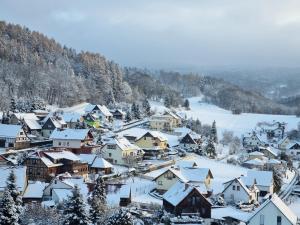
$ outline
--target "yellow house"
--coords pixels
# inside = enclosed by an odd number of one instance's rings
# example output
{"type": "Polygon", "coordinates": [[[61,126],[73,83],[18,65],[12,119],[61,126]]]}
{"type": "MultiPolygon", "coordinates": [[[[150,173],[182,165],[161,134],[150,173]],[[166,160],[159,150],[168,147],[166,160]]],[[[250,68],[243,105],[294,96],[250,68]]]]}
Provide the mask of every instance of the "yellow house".
{"type": "Polygon", "coordinates": [[[150,157],[157,157],[160,155],[164,154],[164,153],[168,146],[167,138],[163,136],[160,132],[152,131],[148,131],[150,132],[147,132],[135,141],[135,144],[144,150],[145,154],[145,158],[150,157]]]}
{"type": "Polygon", "coordinates": [[[163,193],[170,189],[177,181],[179,181],[190,184],[199,185],[203,184],[208,192],[209,191],[211,190],[211,182],[213,178],[213,176],[209,168],[200,168],[196,167],[189,168],[177,167],[175,168],[169,168],[165,170],[164,170],[153,178],[153,181],[155,181],[157,186],[157,190],[161,193],[163,193]]]}
{"type": "Polygon", "coordinates": [[[100,150],[103,158],[112,163],[115,164],[123,165],[132,166],[136,165],[138,162],[142,161],[144,153],[142,149],[135,145],[130,143],[126,138],[122,137],[117,137],[108,141],[100,150]]]}
{"type": "Polygon", "coordinates": [[[163,131],[161,130],[171,131],[175,128],[171,117],[167,115],[154,115],[150,118],[149,122],[150,126],[151,129],[156,130],[163,131]]]}
{"type": "Polygon", "coordinates": [[[165,116],[169,116],[171,119],[172,123],[174,127],[178,127],[182,125],[182,120],[179,116],[174,113],[170,111],[166,111],[164,114],[165,116]]]}

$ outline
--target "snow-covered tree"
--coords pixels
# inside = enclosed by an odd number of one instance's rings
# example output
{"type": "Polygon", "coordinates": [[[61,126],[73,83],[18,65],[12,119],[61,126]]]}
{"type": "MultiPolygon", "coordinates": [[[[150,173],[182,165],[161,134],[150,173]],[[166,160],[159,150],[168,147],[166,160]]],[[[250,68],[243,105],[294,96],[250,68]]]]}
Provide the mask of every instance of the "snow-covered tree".
{"type": "Polygon", "coordinates": [[[164,106],[168,108],[171,106],[170,100],[168,96],[167,95],[164,99],[164,106]]]}
{"type": "Polygon", "coordinates": [[[126,113],[125,121],[126,120],[128,122],[130,122],[132,119],[132,114],[130,110],[129,109],[126,113]]]}
{"type": "Polygon", "coordinates": [[[7,190],[9,191],[12,198],[16,207],[16,212],[19,216],[21,214],[22,210],[22,198],[19,191],[18,190],[16,182],[16,177],[14,171],[15,170],[11,170],[6,182],[7,186],[7,190]]]}
{"type": "Polygon", "coordinates": [[[88,214],[86,210],[86,205],[81,194],[80,195],[80,190],[78,186],[76,184],[74,190],[73,188],[72,196],[70,196],[64,206],[64,211],[65,219],[63,223],[65,225],[89,225],[90,222],[88,214]]]}
{"type": "Polygon", "coordinates": [[[186,109],[187,110],[191,109],[190,108],[190,104],[188,99],[187,98],[184,102],[184,106],[186,109]]]}
{"type": "Polygon", "coordinates": [[[213,158],[216,156],[216,151],[214,143],[212,139],[210,138],[207,145],[205,149],[206,154],[210,157],[213,158]]]}
{"type": "Polygon", "coordinates": [[[16,103],[14,98],[12,98],[10,104],[10,110],[11,112],[15,112],[16,110],[16,103]]]}
{"type": "Polygon", "coordinates": [[[145,98],[142,104],[143,109],[144,113],[146,116],[150,116],[151,114],[151,107],[149,101],[146,99],[145,98]]]}
{"type": "Polygon", "coordinates": [[[90,202],[90,213],[91,221],[95,224],[97,224],[104,216],[105,210],[106,212],[106,195],[105,184],[103,178],[99,176],[96,181],[96,184],[92,193],[91,199],[90,202]]]}
{"type": "Polygon", "coordinates": [[[134,102],[133,103],[131,107],[131,111],[133,118],[138,119],[142,118],[141,117],[141,114],[139,106],[140,105],[134,102]]]}
{"type": "Polygon", "coordinates": [[[274,192],[277,193],[279,192],[282,186],[283,181],[282,180],[282,176],[281,172],[277,169],[274,168],[273,170],[273,174],[274,188],[274,192]]]}
{"type": "Polygon", "coordinates": [[[211,130],[211,137],[213,141],[213,142],[218,143],[217,130],[216,125],[216,121],[213,121],[212,127],[211,130]]]}
{"type": "Polygon", "coordinates": [[[107,225],[133,225],[133,220],[132,216],[129,211],[125,209],[121,209],[115,213],[111,216],[109,218],[106,224],[107,225]]]}
{"type": "Polygon", "coordinates": [[[0,225],[19,225],[19,215],[17,211],[17,208],[14,201],[12,195],[11,197],[11,192],[7,189],[6,189],[3,195],[0,205],[0,225]]]}

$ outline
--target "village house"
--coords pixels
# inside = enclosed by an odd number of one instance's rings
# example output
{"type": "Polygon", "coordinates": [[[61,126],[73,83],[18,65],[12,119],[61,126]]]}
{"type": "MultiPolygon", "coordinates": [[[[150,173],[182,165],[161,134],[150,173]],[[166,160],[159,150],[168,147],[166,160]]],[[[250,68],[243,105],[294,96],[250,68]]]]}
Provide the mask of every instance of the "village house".
{"type": "Polygon", "coordinates": [[[292,156],[294,158],[299,159],[300,157],[300,143],[298,142],[292,142],[286,146],[286,154],[292,156]]]}
{"type": "Polygon", "coordinates": [[[163,156],[168,146],[167,139],[167,138],[163,136],[164,135],[159,132],[155,131],[149,131],[144,134],[135,141],[135,144],[143,150],[145,154],[144,153],[144,158],[157,158],[163,156]]]}
{"type": "Polygon", "coordinates": [[[242,142],[244,147],[252,147],[263,146],[265,145],[264,142],[259,139],[258,135],[254,132],[246,134],[242,138],[242,142]]]}
{"type": "Polygon", "coordinates": [[[90,104],[86,106],[85,111],[86,113],[90,113],[95,114],[99,117],[100,121],[105,122],[111,122],[113,120],[113,116],[106,106],[104,105],[96,105],[90,104]]]}
{"type": "Polygon", "coordinates": [[[49,138],[54,141],[53,142],[53,147],[57,149],[67,149],[77,154],[82,153],[91,153],[93,148],[94,148],[94,144],[93,136],[90,130],[88,129],[69,129],[68,128],[63,130],[59,129],[54,130],[49,138]]]}
{"type": "Polygon", "coordinates": [[[52,133],[55,129],[62,129],[67,128],[67,124],[66,123],[61,116],[55,115],[57,116],[50,116],[44,119],[46,120],[43,121],[42,130],[42,136],[48,138],[49,138],[52,133]]]}
{"type": "Polygon", "coordinates": [[[278,138],[282,139],[284,135],[285,129],[286,124],[285,123],[277,122],[270,123],[264,122],[260,123],[258,125],[261,130],[266,133],[268,138],[278,138]]]}
{"type": "Polygon", "coordinates": [[[254,151],[254,152],[249,153],[249,160],[256,159],[258,159],[263,160],[264,158],[264,154],[263,153],[258,151],[254,151]]]}
{"type": "Polygon", "coordinates": [[[242,167],[243,166],[250,169],[256,169],[263,170],[265,167],[266,163],[268,159],[267,158],[263,156],[263,159],[256,158],[248,160],[247,159],[244,163],[243,161],[242,167]]]}
{"type": "Polygon", "coordinates": [[[104,159],[94,154],[80,154],[79,157],[80,158],[82,162],[87,162],[89,167],[89,173],[98,174],[110,174],[112,173],[113,165],[104,159]]]}
{"type": "Polygon", "coordinates": [[[110,138],[104,145],[100,150],[103,157],[104,158],[108,161],[114,164],[133,166],[142,161],[144,153],[142,149],[135,145],[130,143],[126,138],[122,137],[117,137],[113,138],[110,138]]]}
{"type": "Polygon", "coordinates": [[[182,122],[181,118],[177,115],[176,114],[169,111],[167,111],[162,115],[154,115],[150,118],[149,123],[150,121],[150,128],[156,130],[162,131],[163,130],[168,131],[172,131],[176,128],[180,126],[181,126],[182,122]]]}
{"type": "Polygon", "coordinates": [[[30,141],[21,125],[14,125],[0,124],[0,148],[8,148],[17,149],[15,150],[27,148],[30,146],[30,141]]]}
{"type": "Polygon", "coordinates": [[[13,113],[10,118],[10,124],[18,125],[21,124],[22,120],[28,120],[39,121],[39,118],[33,113],[13,113]]]}
{"type": "Polygon", "coordinates": [[[42,127],[39,123],[39,122],[35,120],[25,119],[20,123],[22,123],[24,131],[28,134],[35,135],[39,135],[41,131],[42,127]]]}
{"type": "Polygon", "coordinates": [[[199,216],[203,218],[211,218],[211,209],[212,205],[208,199],[203,195],[201,190],[196,186],[187,184],[180,181],[177,181],[163,196],[163,206],[166,211],[173,214],[177,216],[191,215],[195,215],[199,216]]]}
{"type": "Polygon", "coordinates": [[[202,142],[201,136],[193,132],[189,133],[187,133],[180,141],[180,146],[187,148],[197,149],[202,142]]]}
{"type": "Polygon", "coordinates": [[[47,183],[39,181],[28,181],[28,183],[25,191],[22,197],[23,203],[35,202],[35,203],[44,201],[43,200],[43,192],[45,188],[47,185],[47,183]]]}
{"type": "Polygon", "coordinates": [[[50,113],[46,110],[39,109],[37,110],[33,110],[33,112],[40,121],[44,120],[48,115],[50,113]]]}
{"type": "Polygon", "coordinates": [[[278,148],[281,150],[286,150],[288,146],[292,141],[286,136],[287,137],[285,137],[278,142],[278,148]]]}
{"type": "Polygon", "coordinates": [[[212,173],[211,173],[210,169],[206,168],[201,168],[195,167],[191,168],[181,167],[178,166],[173,168],[161,169],[160,172],[156,173],[154,177],[153,176],[153,181],[155,181],[157,186],[157,191],[160,193],[164,193],[168,190],[178,181],[180,181],[186,183],[200,186],[202,185],[204,192],[201,194],[208,195],[212,192],[211,188],[211,184],[213,177],[212,173]]]}
{"type": "Polygon", "coordinates": [[[26,158],[25,163],[27,167],[27,175],[29,180],[49,181],[58,174],[67,172],[71,174],[78,175],[85,177],[87,177],[88,173],[88,164],[85,162],[81,162],[79,157],[71,152],[65,151],[40,151],[33,154],[26,158]]]}
{"type": "Polygon", "coordinates": [[[294,213],[277,195],[278,194],[273,194],[255,210],[253,214],[251,215],[246,224],[249,225],[296,225],[297,223],[297,217],[294,213]]]}
{"type": "Polygon", "coordinates": [[[259,147],[259,151],[263,153],[265,157],[266,157],[270,159],[274,159],[278,157],[281,151],[273,147],[269,146],[267,147],[259,147]]]}
{"type": "Polygon", "coordinates": [[[99,117],[95,114],[91,113],[86,113],[88,114],[83,115],[83,117],[82,117],[84,122],[89,126],[91,127],[98,128],[100,127],[100,121],[99,117]]]}
{"type": "Polygon", "coordinates": [[[119,120],[125,120],[126,113],[119,109],[114,109],[116,110],[112,110],[110,111],[113,116],[114,119],[119,120]]]}
{"type": "Polygon", "coordinates": [[[62,115],[63,120],[64,120],[67,125],[67,127],[72,129],[76,128],[76,125],[83,120],[82,116],[78,113],[74,112],[64,112],[62,115]]]}
{"type": "Polygon", "coordinates": [[[253,203],[257,201],[258,197],[259,191],[254,182],[250,187],[248,187],[244,184],[243,180],[239,178],[234,179],[224,183],[224,189],[222,192],[223,197],[224,195],[224,200],[228,203],[235,203],[239,202],[246,203],[253,203]]]}

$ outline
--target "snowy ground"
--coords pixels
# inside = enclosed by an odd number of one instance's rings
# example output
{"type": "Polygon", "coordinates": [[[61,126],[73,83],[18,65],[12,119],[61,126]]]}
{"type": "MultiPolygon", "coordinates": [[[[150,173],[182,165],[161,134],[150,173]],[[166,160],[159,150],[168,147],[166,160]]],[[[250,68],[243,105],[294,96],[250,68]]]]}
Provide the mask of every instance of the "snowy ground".
{"type": "MultiPolygon", "coordinates": [[[[214,120],[216,121],[219,135],[220,137],[224,130],[229,130],[234,131],[235,135],[240,136],[245,133],[253,130],[257,123],[264,121],[271,122],[274,120],[287,123],[287,130],[290,130],[296,128],[298,123],[300,119],[295,116],[281,115],[255,114],[245,113],[238,115],[234,115],[229,111],[223,109],[211,104],[201,102],[202,97],[193,97],[189,98],[190,106],[191,110],[182,110],[181,112],[186,114],[188,118],[198,119],[204,124],[211,124],[214,120]]],[[[162,112],[165,108],[162,103],[152,101],[151,104],[152,109],[162,112]]]]}
{"type": "Polygon", "coordinates": [[[299,219],[300,217],[300,197],[296,196],[292,196],[286,201],[288,202],[286,202],[291,210],[296,214],[299,219]]]}

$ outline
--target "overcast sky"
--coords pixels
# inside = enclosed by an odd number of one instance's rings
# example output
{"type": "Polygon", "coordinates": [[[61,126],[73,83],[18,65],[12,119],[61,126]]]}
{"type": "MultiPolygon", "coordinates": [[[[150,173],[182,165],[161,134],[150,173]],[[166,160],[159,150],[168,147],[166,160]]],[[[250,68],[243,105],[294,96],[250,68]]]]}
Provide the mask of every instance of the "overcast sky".
{"type": "Polygon", "coordinates": [[[55,39],[61,43],[79,50],[87,50],[99,53],[123,65],[154,68],[195,68],[205,66],[211,67],[216,66],[298,66],[300,59],[300,0],[278,0],[180,0],[122,0],[118,1],[110,0],[23,0],[0,0],[0,19],[20,24],[41,32],[55,39]]]}

